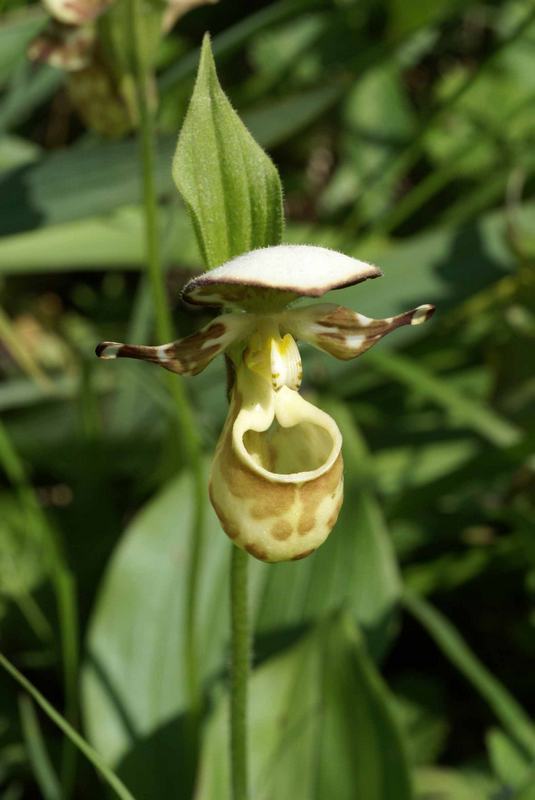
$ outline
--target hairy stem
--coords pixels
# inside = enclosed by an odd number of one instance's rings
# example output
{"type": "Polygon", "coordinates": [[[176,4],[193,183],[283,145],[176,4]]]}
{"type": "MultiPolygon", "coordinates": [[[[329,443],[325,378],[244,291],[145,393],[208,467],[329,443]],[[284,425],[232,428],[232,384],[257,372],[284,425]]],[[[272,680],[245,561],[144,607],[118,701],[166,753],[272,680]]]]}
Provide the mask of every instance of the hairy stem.
{"type": "Polygon", "coordinates": [[[231,775],[233,800],[248,800],[248,758],[247,725],[248,697],[248,681],[250,666],[250,636],[248,616],[248,554],[232,545],[230,594],[231,608],[231,703],[230,708],[231,744],[231,775]]]}

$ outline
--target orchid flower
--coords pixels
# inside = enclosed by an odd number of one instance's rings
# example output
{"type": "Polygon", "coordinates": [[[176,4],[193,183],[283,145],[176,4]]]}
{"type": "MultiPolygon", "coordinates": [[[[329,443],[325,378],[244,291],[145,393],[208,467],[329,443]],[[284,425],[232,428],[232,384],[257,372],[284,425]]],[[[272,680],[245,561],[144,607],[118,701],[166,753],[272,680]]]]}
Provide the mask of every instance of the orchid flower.
{"type": "Polygon", "coordinates": [[[232,365],[234,377],[227,419],[215,452],[209,484],[210,499],[223,528],[234,543],[262,561],[275,562],[300,559],[314,552],[326,539],[336,523],[343,499],[342,435],[333,419],[301,396],[302,364],[296,340],[304,341],[342,360],[358,357],[396,327],[423,323],[434,313],[434,307],[428,304],[386,319],[373,319],[336,304],[326,303],[296,307],[288,305],[300,297],[319,297],[329,290],[348,286],[382,275],[379,268],[328,249],[312,246],[279,245],[251,251],[189,281],[183,291],[183,299],[194,304],[229,308],[196,333],[169,344],[145,346],[106,342],[99,344],[96,353],[102,359],[133,358],[154,363],[180,375],[197,375],[219,354],[225,353],[232,365]]]}

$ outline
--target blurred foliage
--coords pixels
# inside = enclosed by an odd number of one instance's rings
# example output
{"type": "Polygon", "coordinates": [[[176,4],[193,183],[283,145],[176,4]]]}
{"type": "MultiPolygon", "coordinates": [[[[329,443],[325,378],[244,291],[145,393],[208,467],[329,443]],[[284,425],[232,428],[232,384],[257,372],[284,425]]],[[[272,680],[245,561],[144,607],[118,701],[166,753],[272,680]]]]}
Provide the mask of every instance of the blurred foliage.
{"type": "MultiPolygon", "coordinates": [[[[206,315],[180,306],[177,290],[201,263],[190,222],[171,181],[171,157],[193,85],[202,33],[210,29],[220,78],[233,105],[282,172],[287,220],[286,241],[322,244],[382,265],[384,278],[338,292],[330,298],[377,317],[431,301],[439,310],[425,329],[402,329],[354,364],[335,363],[307,349],[304,388],[337,419],[345,439],[346,501],[337,529],[316,556],[294,564],[253,566],[252,590],[256,636],[251,702],[254,798],[397,800],[529,800],[535,796],[535,707],[532,665],[535,654],[535,552],[534,469],[535,205],[530,198],[535,184],[535,10],[529,0],[423,1],[284,0],[250,3],[221,0],[183,15],[150,57],[158,65],[153,97],[158,106],[157,186],[161,203],[161,239],[177,334],[189,333],[206,315]]],[[[191,797],[181,651],[188,521],[192,513],[184,455],[176,444],[172,401],[157,369],[121,361],[112,370],[92,355],[101,339],[149,342],[154,325],[151,301],[144,277],[141,195],[136,143],[125,127],[105,132],[72,89],[72,73],[27,60],[28,45],[48,26],[47,14],[38,4],[5,1],[0,24],[0,465],[0,626],[2,650],[87,737],[138,798],[191,797]]],[[[74,798],[100,797],[105,790],[82,758],[75,763],[59,732],[15,691],[10,677],[0,675],[0,795],[6,800],[67,797],[71,769],[74,798]]],[[[209,509],[197,633],[202,644],[206,716],[196,800],[226,798],[225,696],[228,643],[227,594],[228,544],[209,509]]],[[[224,368],[220,362],[187,384],[208,460],[226,413],[224,368]]],[[[132,102],[127,60],[121,86],[132,102]]]]}

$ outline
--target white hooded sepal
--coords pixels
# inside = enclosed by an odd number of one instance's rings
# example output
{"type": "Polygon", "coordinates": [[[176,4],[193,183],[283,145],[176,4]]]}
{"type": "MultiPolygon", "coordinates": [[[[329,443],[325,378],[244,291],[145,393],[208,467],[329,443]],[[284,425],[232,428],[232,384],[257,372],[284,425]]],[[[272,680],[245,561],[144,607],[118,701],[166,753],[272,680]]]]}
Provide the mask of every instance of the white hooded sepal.
{"type": "Polygon", "coordinates": [[[286,387],[275,392],[266,380],[246,369],[240,369],[228,417],[215,453],[210,480],[210,498],[224,530],[234,543],[260,560],[274,562],[300,559],[314,552],[325,540],[335,525],[343,499],[343,465],[341,453],[342,438],[336,423],[325,413],[306,401],[296,392],[286,387]]]}

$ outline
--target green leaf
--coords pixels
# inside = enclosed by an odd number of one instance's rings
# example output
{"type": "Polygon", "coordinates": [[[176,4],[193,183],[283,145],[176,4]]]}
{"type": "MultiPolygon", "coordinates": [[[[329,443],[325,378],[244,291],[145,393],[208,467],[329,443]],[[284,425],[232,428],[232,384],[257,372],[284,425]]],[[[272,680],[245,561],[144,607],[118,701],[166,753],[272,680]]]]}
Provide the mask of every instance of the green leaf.
{"type": "MultiPolygon", "coordinates": [[[[407,764],[400,735],[391,708],[391,698],[374,666],[354,625],[346,616],[328,620],[284,654],[270,660],[254,672],[250,688],[250,730],[252,794],[256,800],[269,800],[280,797],[295,800],[320,800],[331,797],[341,800],[407,800],[412,796],[407,764]]],[[[227,698],[223,696],[208,727],[203,755],[197,800],[230,799],[227,751],[227,698]]]]}
{"type": "Polygon", "coordinates": [[[121,800],[135,800],[135,798],[117,776],[104,762],[101,756],[91,747],[47,700],[38,690],[4,655],[0,652],[0,664],[22,688],[26,690],[47,715],[95,767],[105,781],[114,791],[121,800]]]}
{"type": "MultiPolygon", "coordinates": [[[[129,526],[114,555],[100,591],[89,630],[88,654],[83,683],[83,699],[89,739],[140,797],[156,797],[184,786],[184,766],[181,756],[185,734],[183,724],[187,701],[182,650],[184,638],[186,573],[188,562],[188,527],[192,512],[192,498],[187,474],[174,481],[144,507],[129,526]],[[168,759],[169,747],[177,757],[168,759]]],[[[344,604],[371,632],[382,631],[398,589],[395,581],[389,582],[389,570],[374,562],[385,543],[374,544],[377,529],[365,530],[364,519],[355,516],[355,504],[348,502],[343,523],[314,557],[291,565],[268,565],[251,561],[251,606],[258,633],[265,634],[312,622],[344,604]],[[373,581],[374,597],[363,597],[361,580],[366,584],[368,568],[373,581]]],[[[207,510],[206,545],[201,559],[200,600],[197,635],[203,657],[202,670],[205,683],[224,667],[228,633],[227,570],[230,547],[211,508],[207,510]]]]}
{"type": "Polygon", "coordinates": [[[16,11],[9,14],[4,14],[0,27],[0,86],[1,88],[12,72],[14,64],[26,58],[26,49],[30,41],[42,28],[46,22],[47,17],[43,9],[36,6],[20,8],[16,11]]]}
{"type": "Polygon", "coordinates": [[[29,757],[35,777],[43,796],[44,800],[61,800],[61,790],[59,781],[50,761],[39,723],[32,701],[27,695],[20,695],[19,704],[21,722],[29,757]]]}
{"type": "Polygon", "coordinates": [[[526,783],[533,768],[533,764],[526,758],[525,754],[511,738],[498,728],[494,728],[487,733],[486,742],[490,761],[494,772],[501,782],[510,789],[520,788],[526,783]]]}
{"type": "Polygon", "coordinates": [[[39,146],[32,142],[17,136],[2,135],[0,138],[0,172],[18,167],[28,163],[36,161],[39,157],[41,150],[39,146]]]}
{"type": "Polygon", "coordinates": [[[531,757],[535,757],[535,726],[515,699],[496,677],[490,673],[471,650],[453,625],[431,605],[416,595],[407,591],[403,594],[403,602],[408,611],[422,624],[446,656],[472,684],[490,706],[509,734],[531,757]]]}
{"type": "MultiPolygon", "coordinates": [[[[88,656],[83,679],[83,705],[89,738],[108,763],[115,767],[139,797],[171,797],[184,788],[186,740],[183,726],[188,697],[183,650],[185,638],[187,573],[189,562],[190,528],[194,502],[188,474],[182,474],[146,505],[129,526],[111,561],[91,619],[87,646],[88,656]]],[[[200,575],[197,641],[201,654],[203,679],[220,669],[228,630],[228,612],[226,604],[229,544],[212,510],[208,508],[200,575]]]]}
{"type": "MultiPolygon", "coordinates": [[[[137,207],[123,206],[110,214],[45,226],[29,232],[17,234],[0,239],[0,273],[13,274],[43,270],[57,272],[142,267],[144,256],[143,211],[137,207]]],[[[161,239],[166,252],[180,255],[181,264],[192,267],[198,265],[198,253],[190,223],[184,208],[172,208],[173,218],[171,226],[166,214],[161,213],[161,239]]]]}
{"type": "Polygon", "coordinates": [[[218,81],[208,35],[203,42],[199,69],[193,93],[184,124],[180,134],[173,162],[173,177],[191,215],[203,258],[208,267],[212,268],[241,253],[263,246],[278,244],[281,240],[283,225],[282,192],[278,173],[272,162],[256,143],[231,106],[218,81]]]}
{"type": "Polygon", "coordinates": [[[23,598],[37,587],[44,580],[50,567],[50,560],[47,553],[47,542],[43,527],[37,524],[30,514],[12,494],[5,493],[0,496],[0,590],[2,595],[13,598],[23,598]]]}
{"type": "MultiPolygon", "coordinates": [[[[260,32],[288,19],[295,17],[304,11],[308,13],[315,8],[322,5],[322,0],[279,0],[249,14],[223,30],[214,37],[213,44],[213,51],[219,62],[232,55],[242,47],[253,41],[260,32]]],[[[178,62],[172,64],[159,78],[158,85],[161,91],[166,90],[195,74],[195,69],[197,65],[198,50],[187,52],[178,62]]]]}
{"type": "Polygon", "coordinates": [[[522,436],[521,432],[516,426],[500,416],[484,403],[466,396],[446,380],[433,374],[419,363],[402,355],[381,350],[375,350],[367,355],[368,362],[412,388],[418,393],[429,398],[446,410],[457,423],[466,424],[497,447],[508,446],[518,443],[522,436]]]}
{"type": "Polygon", "coordinates": [[[65,73],[46,64],[40,65],[37,69],[28,60],[23,60],[14,72],[13,78],[2,98],[0,105],[0,132],[4,132],[15,127],[26,119],[40,105],[46,102],[54,93],[64,80],[65,73]]]}
{"type": "MultiPolygon", "coordinates": [[[[102,214],[141,200],[139,174],[132,167],[136,159],[135,141],[127,140],[119,142],[82,143],[50,153],[44,152],[41,158],[32,165],[24,164],[5,172],[0,178],[0,232],[3,236],[38,229],[72,220],[83,220],[96,214],[102,214]],[[77,181],[71,181],[74,173],[77,181]]],[[[260,108],[244,110],[242,116],[253,135],[265,148],[292,136],[308,125],[339,96],[341,85],[323,87],[281,97],[260,108]]],[[[176,146],[175,137],[163,136],[157,142],[155,179],[159,195],[168,195],[175,190],[168,165],[176,146]]],[[[15,247],[24,248],[26,240],[1,239],[2,265],[8,265],[14,252],[17,264],[25,254],[17,256],[15,247]],[[6,249],[5,260],[2,253],[5,245],[6,249]]],[[[173,219],[167,223],[179,240],[182,235],[185,214],[173,207],[173,219]]],[[[127,247],[127,255],[121,264],[141,265],[143,256],[139,245],[135,248],[127,247]]],[[[93,235],[93,246],[83,255],[84,247],[80,247],[78,256],[73,252],[69,257],[76,267],[80,257],[88,262],[100,235],[93,235]]],[[[54,263],[44,247],[44,261],[52,267],[54,263]]],[[[98,221],[89,219],[88,224],[109,223],[102,215],[98,221]]],[[[105,245],[95,251],[98,259],[105,245]]],[[[128,245],[130,231],[123,236],[128,245]]],[[[194,261],[200,261],[197,252],[194,261]]],[[[123,232],[119,225],[117,233],[123,232]]]]}
{"type": "Polygon", "coordinates": [[[491,778],[478,772],[456,771],[450,769],[434,767],[425,767],[417,770],[415,776],[416,800],[457,800],[488,800],[497,796],[498,788],[491,778]]]}

